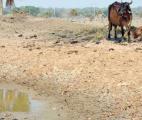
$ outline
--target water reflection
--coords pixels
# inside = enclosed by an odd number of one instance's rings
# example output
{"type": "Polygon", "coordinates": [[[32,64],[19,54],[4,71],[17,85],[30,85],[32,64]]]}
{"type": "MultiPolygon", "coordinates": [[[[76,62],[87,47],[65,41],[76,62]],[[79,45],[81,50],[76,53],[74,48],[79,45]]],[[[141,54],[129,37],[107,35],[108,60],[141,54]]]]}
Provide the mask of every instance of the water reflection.
{"type": "Polygon", "coordinates": [[[7,90],[3,89],[5,90],[0,90],[0,112],[7,112],[5,111],[14,112],[29,112],[30,110],[30,103],[29,96],[27,94],[20,92],[19,92],[12,90],[7,90]]]}

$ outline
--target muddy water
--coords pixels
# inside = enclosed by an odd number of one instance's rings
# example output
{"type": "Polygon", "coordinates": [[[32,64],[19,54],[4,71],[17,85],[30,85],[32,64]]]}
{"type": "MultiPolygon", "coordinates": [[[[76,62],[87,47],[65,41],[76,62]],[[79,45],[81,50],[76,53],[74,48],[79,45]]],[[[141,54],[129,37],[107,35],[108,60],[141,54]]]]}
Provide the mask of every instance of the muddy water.
{"type": "Polygon", "coordinates": [[[0,89],[0,112],[21,112],[33,114],[36,119],[46,120],[47,119],[58,120],[58,116],[57,112],[53,110],[48,106],[47,101],[45,105],[45,102],[33,99],[27,94],[22,92],[19,92],[16,90],[0,89]]]}
{"type": "Polygon", "coordinates": [[[31,109],[29,96],[27,94],[20,92],[19,92],[12,90],[1,89],[0,92],[0,112],[8,112],[6,111],[13,112],[30,112],[30,108],[31,109]]]}

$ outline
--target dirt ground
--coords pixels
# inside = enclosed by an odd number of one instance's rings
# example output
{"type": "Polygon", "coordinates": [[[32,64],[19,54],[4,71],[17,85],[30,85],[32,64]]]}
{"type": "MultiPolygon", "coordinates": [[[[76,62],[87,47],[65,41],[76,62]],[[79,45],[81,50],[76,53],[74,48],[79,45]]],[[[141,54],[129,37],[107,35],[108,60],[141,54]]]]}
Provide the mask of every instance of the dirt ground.
{"type": "MultiPolygon", "coordinates": [[[[7,17],[5,16],[0,18],[0,60],[0,80],[1,86],[7,84],[13,87],[17,85],[21,87],[26,91],[33,90],[36,98],[42,97],[45,101],[50,99],[50,105],[56,107],[58,114],[57,120],[142,120],[142,45],[140,42],[136,43],[125,43],[117,44],[111,41],[103,40],[99,43],[95,43],[93,37],[96,34],[87,35],[83,32],[95,26],[86,25],[58,19],[51,19],[28,17],[7,17]]],[[[39,120],[39,118],[35,118],[27,113],[0,113],[0,120],[4,117],[4,120],[23,120],[25,119],[30,120],[39,120]]]]}

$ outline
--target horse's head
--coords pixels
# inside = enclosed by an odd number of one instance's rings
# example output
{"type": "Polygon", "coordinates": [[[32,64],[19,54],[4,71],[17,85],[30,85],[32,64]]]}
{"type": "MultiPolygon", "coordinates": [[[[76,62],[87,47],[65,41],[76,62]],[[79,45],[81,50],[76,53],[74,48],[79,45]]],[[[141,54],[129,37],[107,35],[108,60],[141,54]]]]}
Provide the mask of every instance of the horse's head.
{"type": "Polygon", "coordinates": [[[119,11],[122,16],[126,14],[132,14],[130,6],[133,2],[132,1],[130,2],[123,2],[122,1],[121,6],[119,11]]]}

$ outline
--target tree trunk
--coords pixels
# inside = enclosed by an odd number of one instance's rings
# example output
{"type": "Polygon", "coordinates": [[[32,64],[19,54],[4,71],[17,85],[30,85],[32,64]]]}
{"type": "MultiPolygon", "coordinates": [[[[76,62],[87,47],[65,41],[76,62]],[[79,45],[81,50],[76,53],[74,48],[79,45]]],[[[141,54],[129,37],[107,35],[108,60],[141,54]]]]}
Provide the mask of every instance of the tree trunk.
{"type": "Polygon", "coordinates": [[[3,2],[4,1],[0,0],[0,15],[3,15],[3,2]]]}
{"type": "Polygon", "coordinates": [[[6,0],[6,7],[10,7],[8,8],[13,9],[15,6],[14,0],[6,0]]]}

